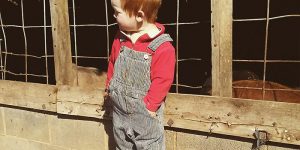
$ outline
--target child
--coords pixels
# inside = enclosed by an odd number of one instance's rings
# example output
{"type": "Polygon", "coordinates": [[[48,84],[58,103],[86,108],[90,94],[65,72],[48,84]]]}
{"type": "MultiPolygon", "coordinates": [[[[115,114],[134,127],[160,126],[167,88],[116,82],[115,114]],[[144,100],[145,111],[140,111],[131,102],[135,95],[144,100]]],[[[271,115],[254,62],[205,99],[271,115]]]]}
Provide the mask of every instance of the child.
{"type": "Polygon", "coordinates": [[[173,81],[175,64],[175,50],[170,41],[173,41],[168,34],[164,34],[165,29],[163,25],[155,22],[158,10],[161,4],[161,0],[110,0],[115,13],[114,14],[120,30],[114,39],[108,66],[107,79],[106,83],[107,91],[113,106],[113,128],[115,141],[117,145],[117,149],[125,150],[138,149],[142,149],[165,150],[163,118],[164,101],[167,94],[173,81]]]}

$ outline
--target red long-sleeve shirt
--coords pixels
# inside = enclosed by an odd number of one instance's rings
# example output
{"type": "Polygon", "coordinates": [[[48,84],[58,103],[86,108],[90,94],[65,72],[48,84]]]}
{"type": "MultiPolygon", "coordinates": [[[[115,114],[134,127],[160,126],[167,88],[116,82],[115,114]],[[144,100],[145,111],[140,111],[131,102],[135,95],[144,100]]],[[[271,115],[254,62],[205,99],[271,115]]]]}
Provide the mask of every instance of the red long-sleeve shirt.
{"type": "MultiPolygon", "coordinates": [[[[166,42],[159,46],[152,56],[151,68],[151,72],[150,76],[151,80],[151,84],[149,89],[144,99],[145,104],[147,109],[151,111],[156,111],[164,100],[173,82],[175,66],[176,59],[175,56],[175,50],[170,42],[166,42]]],[[[122,41],[122,45],[137,51],[146,52],[151,53],[151,50],[147,48],[151,41],[157,37],[165,32],[164,26],[158,23],[154,23],[160,30],[159,34],[152,38],[145,34],[138,38],[134,45],[128,37],[126,40],[122,41]]],[[[108,67],[106,86],[107,87],[109,86],[109,82],[113,75],[114,68],[114,64],[119,54],[121,46],[120,37],[122,33],[119,31],[114,39],[110,56],[108,67]]]]}

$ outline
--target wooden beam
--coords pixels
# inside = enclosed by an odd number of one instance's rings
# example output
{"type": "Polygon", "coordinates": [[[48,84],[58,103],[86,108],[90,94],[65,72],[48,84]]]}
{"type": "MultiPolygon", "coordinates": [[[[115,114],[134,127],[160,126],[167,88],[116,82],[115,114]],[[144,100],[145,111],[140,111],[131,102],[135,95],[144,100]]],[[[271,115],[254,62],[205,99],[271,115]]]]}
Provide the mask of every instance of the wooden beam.
{"type": "Polygon", "coordinates": [[[104,112],[102,107],[104,103],[103,93],[104,89],[93,89],[80,87],[60,86],[58,91],[59,91],[57,95],[57,112],[62,114],[73,115],[84,116],[98,118],[103,118],[104,112]]]}
{"type": "Polygon", "coordinates": [[[211,0],[211,11],[212,9],[211,17],[211,21],[212,53],[212,95],[215,96],[228,97],[232,97],[232,7],[233,3],[232,0],[211,0]]]}
{"type": "Polygon", "coordinates": [[[201,96],[177,94],[169,94],[166,102],[165,121],[166,126],[195,130],[243,137],[250,138],[254,138],[253,135],[256,129],[268,132],[268,137],[270,141],[300,145],[300,104],[268,101],[251,100],[205,96],[201,96]]]}
{"type": "MultiPolygon", "coordinates": [[[[166,101],[165,118],[165,126],[194,130],[199,131],[216,133],[241,137],[252,138],[256,129],[266,131],[270,140],[276,142],[300,145],[300,104],[269,101],[251,100],[196,95],[178,94],[169,94],[166,101]]],[[[11,105],[19,107],[32,108],[42,110],[55,112],[68,115],[92,117],[102,119],[104,112],[102,109],[103,103],[103,89],[87,89],[83,87],[59,86],[46,85],[42,84],[17,82],[13,81],[0,81],[0,104],[11,105]]]]}
{"type": "Polygon", "coordinates": [[[0,80],[0,104],[10,105],[13,106],[29,108],[48,111],[56,112],[56,105],[57,89],[55,86],[51,85],[46,85],[34,83],[29,83],[12,81],[0,80]]]}
{"type": "Polygon", "coordinates": [[[72,64],[71,47],[71,43],[69,27],[68,3],[68,1],[66,0],[50,0],[50,4],[51,20],[52,26],[53,46],[54,52],[55,72],[56,84],[59,85],[72,85],[75,83],[74,80],[75,74],[72,70],[72,64]]]}

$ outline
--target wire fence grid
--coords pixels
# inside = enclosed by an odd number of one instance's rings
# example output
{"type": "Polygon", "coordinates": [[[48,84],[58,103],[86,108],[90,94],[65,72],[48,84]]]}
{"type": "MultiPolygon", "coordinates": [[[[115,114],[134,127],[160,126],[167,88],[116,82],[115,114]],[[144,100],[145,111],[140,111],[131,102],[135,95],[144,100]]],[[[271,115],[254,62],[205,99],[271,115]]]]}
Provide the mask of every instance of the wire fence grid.
{"type": "MultiPolygon", "coordinates": [[[[55,84],[54,73],[52,41],[50,34],[51,28],[49,6],[49,0],[45,0],[39,1],[41,8],[41,18],[43,21],[43,25],[27,25],[25,19],[26,13],[32,10],[26,10],[24,6],[27,1],[21,0],[7,1],[10,4],[21,13],[19,19],[21,19],[21,24],[7,24],[3,18],[6,14],[0,11],[0,21],[1,31],[0,44],[1,62],[0,71],[2,80],[13,80],[17,76],[23,76],[15,80],[27,82],[36,82],[28,79],[32,77],[41,78],[38,82],[48,84],[55,84]],[[28,46],[35,43],[29,43],[28,38],[30,38],[28,33],[30,29],[38,29],[43,31],[43,38],[36,42],[43,42],[43,49],[38,50],[44,52],[39,55],[35,55],[28,46]],[[21,30],[23,41],[23,49],[15,51],[10,48],[13,38],[8,38],[10,30],[21,30]],[[42,60],[38,64],[43,72],[39,74],[31,73],[34,68],[28,61],[32,59],[42,60]],[[13,62],[15,58],[20,58],[24,62],[17,65],[23,65],[24,69],[16,69],[7,62],[13,62]]],[[[103,65],[108,59],[110,52],[110,48],[113,36],[117,28],[117,24],[112,19],[112,12],[109,0],[105,0],[100,6],[95,6],[98,8],[104,8],[104,17],[105,23],[83,23],[77,20],[82,7],[82,1],[69,0],[70,27],[72,42],[72,54],[73,62],[78,65],[89,65],[81,62],[85,60],[90,60],[94,66],[103,65]],[[107,39],[100,43],[105,50],[94,48],[94,52],[105,51],[103,55],[96,55],[85,53],[83,48],[78,48],[82,41],[81,34],[85,28],[99,29],[104,30],[100,36],[107,39]],[[104,62],[99,64],[99,61],[104,62]]],[[[193,55],[193,51],[190,56],[185,55],[185,51],[189,49],[188,45],[193,44],[183,36],[185,30],[182,28],[192,28],[197,30],[206,25],[209,27],[201,30],[206,30],[210,34],[210,9],[202,20],[198,18],[187,21],[183,21],[181,12],[188,12],[192,1],[180,0],[176,1],[165,1],[161,9],[166,9],[170,3],[175,9],[175,13],[171,15],[174,17],[173,21],[167,22],[169,20],[173,20],[163,16],[159,19],[171,34],[174,39],[174,45],[176,49],[176,69],[175,80],[172,86],[172,91],[176,93],[181,93],[180,88],[196,89],[191,93],[199,93],[203,87],[204,82],[211,70],[210,66],[206,66],[205,76],[195,82],[198,77],[189,80],[192,81],[184,82],[190,77],[183,77],[193,73],[194,68],[190,66],[189,68],[180,63],[191,62],[205,61],[207,65],[211,65],[211,58],[203,58],[206,56],[197,55],[193,55]],[[186,6],[185,9],[181,7],[186,6]]],[[[254,22],[265,22],[264,48],[263,59],[233,59],[233,63],[263,63],[263,76],[262,80],[266,82],[267,67],[267,63],[296,63],[299,67],[300,60],[284,60],[280,59],[274,60],[267,59],[268,53],[268,46],[270,22],[277,20],[281,21],[288,18],[300,19],[300,10],[298,14],[287,14],[276,16],[270,16],[270,0],[267,0],[266,17],[260,18],[233,19],[233,23],[245,22],[249,23],[254,22]]],[[[210,53],[211,49],[206,43],[205,49],[210,53]]],[[[210,7],[210,1],[208,0],[204,5],[210,7]]],[[[210,35],[204,39],[210,42],[210,35]]],[[[105,70],[106,65],[100,67],[105,70]]],[[[194,12],[189,12],[188,15],[194,14],[194,12]]],[[[263,86],[263,91],[268,90],[263,86]]],[[[99,17],[96,13],[93,17],[99,17]]],[[[92,39],[86,39],[87,41],[92,39]]],[[[85,3],[90,3],[86,1],[85,3]]]]}

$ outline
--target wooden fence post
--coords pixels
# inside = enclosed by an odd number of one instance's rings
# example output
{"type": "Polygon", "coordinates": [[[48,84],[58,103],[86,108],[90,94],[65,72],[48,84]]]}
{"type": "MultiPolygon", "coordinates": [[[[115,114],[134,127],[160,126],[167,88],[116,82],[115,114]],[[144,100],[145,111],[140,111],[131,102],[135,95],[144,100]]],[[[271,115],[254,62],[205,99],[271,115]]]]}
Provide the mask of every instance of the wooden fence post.
{"type": "Polygon", "coordinates": [[[54,53],[55,71],[56,85],[73,85],[74,83],[74,79],[75,75],[72,68],[71,42],[70,36],[69,23],[68,4],[68,0],[50,0],[51,21],[52,25],[52,31],[53,41],[54,53]]]}
{"type": "Polygon", "coordinates": [[[232,97],[232,24],[233,0],[211,0],[211,8],[212,12],[211,17],[211,32],[212,42],[211,40],[212,46],[212,95],[215,96],[228,97],[232,97]]]}

